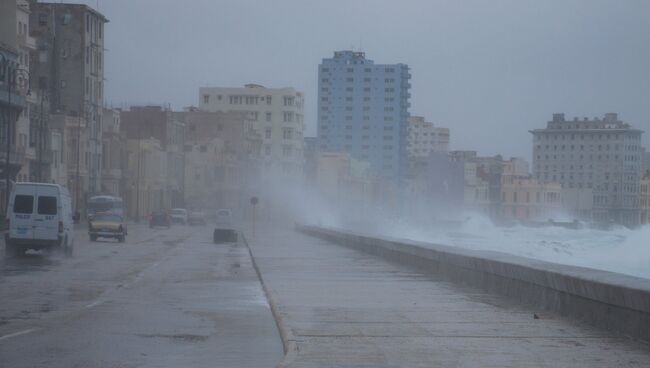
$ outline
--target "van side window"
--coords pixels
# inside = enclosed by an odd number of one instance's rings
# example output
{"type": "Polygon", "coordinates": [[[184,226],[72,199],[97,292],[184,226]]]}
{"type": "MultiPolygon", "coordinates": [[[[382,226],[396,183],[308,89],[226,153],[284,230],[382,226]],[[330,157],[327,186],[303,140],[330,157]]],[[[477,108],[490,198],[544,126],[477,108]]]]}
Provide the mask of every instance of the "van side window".
{"type": "Polygon", "coordinates": [[[57,215],[57,202],[56,197],[50,196],[38,196],[38,214],[45,215],[57,215]]]}
{"type": "Polygon", "coordinates": [[[20,214],[31,214],[33,211],[33,207],[34,197],[30,195],[16,195],[14,201],[13,212],[20,214]]]}

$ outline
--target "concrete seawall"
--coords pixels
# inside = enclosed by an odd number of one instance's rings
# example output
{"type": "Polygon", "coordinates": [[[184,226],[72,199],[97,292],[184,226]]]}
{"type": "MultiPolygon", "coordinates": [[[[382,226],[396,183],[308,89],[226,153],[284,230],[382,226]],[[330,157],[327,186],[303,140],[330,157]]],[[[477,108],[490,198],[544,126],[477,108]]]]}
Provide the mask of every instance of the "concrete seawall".
{"type": "Polygon", "coordinates": [[[513,298],[568,317],[575,318],[595,326],[618,332],[650,343],[650,280],[598,270],[557,264],[490,251],[477,251],[416,241],[375,236],[336,229],[305,225],[297,225],[295,230],[339,244],[434,273],[453,282],[459,282],[513,298]]]}

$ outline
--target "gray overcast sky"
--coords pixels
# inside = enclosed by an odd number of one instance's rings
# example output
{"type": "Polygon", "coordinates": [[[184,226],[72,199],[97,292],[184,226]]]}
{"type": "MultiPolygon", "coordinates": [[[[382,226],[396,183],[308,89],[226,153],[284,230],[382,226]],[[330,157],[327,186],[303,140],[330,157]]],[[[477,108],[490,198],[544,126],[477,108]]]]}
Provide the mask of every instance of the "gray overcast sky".
{"type": "Polygon", "coordinates": [[[363,48],[367,57],[378,63],[407,63],[412,71],[412,115],[424,115],[428,120],[451,129],[452,149],[475,149],[481,154],[530,157],[531,145],[530,129],[544,126],[554,112],[565,112],[567,117],[600,116],[607,112],[617,112],[623,120],[645,130],[644,145],[650,148],[650,1],[600,1],[596,0],[534,1],[321,1],[101,0],[89,0],[84,2],[97,8],[110,19],[106,32],[107,102],[119,105],[135,103],[169,103],[175,108],[198,104],[198,86],[239,86],[251,82],[273,87],[293,86],[305,92],[307,134],[315,135],[316,115],[317,66],[323,57],[330,57],[334,50],[363,48]]]}

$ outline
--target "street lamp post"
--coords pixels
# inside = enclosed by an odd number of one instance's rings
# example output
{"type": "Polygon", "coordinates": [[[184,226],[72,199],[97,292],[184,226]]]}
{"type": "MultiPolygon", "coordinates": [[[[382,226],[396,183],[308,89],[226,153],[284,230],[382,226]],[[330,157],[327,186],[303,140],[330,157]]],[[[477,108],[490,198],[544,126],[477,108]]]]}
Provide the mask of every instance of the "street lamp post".
{"type": "Polygon", "coordinates": [[[40,92],[41,96],[40,111],[39,130],[38,153],[38,182],[43,182],[42,172],[43,160],[43,151],[46,145],[45,136],[46,128],[44,120],[44,111],[45,89],[41,88],[40,92]]]}
{"type": "Polygon", "coordinates": [[[141,159],[141,132],[142,122],[138,122],[138,140],[137,159],[137,163],[136,186],[136,211],[135,222],[138,223],[140,219],[140,181],[141,159]]]}
{"type": "Polygon", "coordinates": [[[12,110],[11,106],[12,90],[13,85],[16,81],[19,74],[21,74],[26,77],[28,85],[28,94],[29,92],[29,84],[30,76],[29,71],[19,68],[11,69],[8,59],[4,55],[0,54],[2,58],[1,68],[7,71],[8,97],[8,106],[6,122],[6,149],[5,172],[5,205],[4,212],[6,213],[8,208],[10,193],[9,189],[10,175],[10,165],[11,143],[11,130],[12,110]]]}

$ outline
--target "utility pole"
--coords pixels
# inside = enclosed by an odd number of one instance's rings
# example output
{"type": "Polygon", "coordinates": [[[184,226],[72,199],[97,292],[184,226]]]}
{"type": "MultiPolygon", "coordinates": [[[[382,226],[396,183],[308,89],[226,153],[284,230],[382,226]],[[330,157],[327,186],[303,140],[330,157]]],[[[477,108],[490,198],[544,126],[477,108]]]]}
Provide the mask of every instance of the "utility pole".
{"type": "Polygon", "coordinates": [[[45,138],[44,110],[44,105],[45,91],[42,87],[40,90],[41,97],[40,110],[39,130],[38,153],[37,157],[38,161],[38,167],[37,176],[38,182],[43,182],[42,174],[43,158],[43,152],[45,144],[44,142],[45,138]]]}
{"type": "Polygon", "coordinates": [[[84,116],[85,118],[85,111],[82,103],[82,108],[79,115],[77,130],[76,170],[75,198],[75,217],[78,223],[80,220],[80,216],[81,214],[79,209],[80,191],[80,149],[81,127],[81,121],[84,116]]]}

